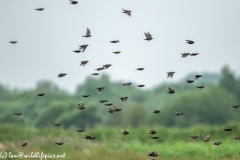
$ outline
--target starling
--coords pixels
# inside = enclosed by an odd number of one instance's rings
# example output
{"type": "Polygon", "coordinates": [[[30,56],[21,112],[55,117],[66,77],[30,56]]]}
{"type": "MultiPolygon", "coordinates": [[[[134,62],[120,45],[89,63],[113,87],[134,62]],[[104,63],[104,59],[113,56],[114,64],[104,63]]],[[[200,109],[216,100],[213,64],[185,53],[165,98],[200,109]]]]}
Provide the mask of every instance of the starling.
{"type": "Polygon", "coordinates": [[[92,73],[91,75],[92,75],[96,76],[100,74],[98,73],[92,73]]]}
{"type": "Polygon", "coordinates": [[[95,89],[98,89],[98,94],[99,94],[106,88],[104,87],[100,87],[95,89]]]}
{"type": "Polygon", "coordinates": [[[153,113],[160,113],[162,111],[158,110],[154,110],[153,113]]]}
{"type": "Polygon", "coordinates": [[[88,135],[84,135],[84,138],[87,139],[91,139],[92,140],[96,138],[88,135]]]}
{"type": "Polygon", "coordinates": [[[78,109],[82,110],[86,108],[85,107],[83,103],[81,102],[82,103],[78,103],[78,109]]]}
{"type": "Polygon", "coordinates": [[[180,112],[175,111],[175,115],[180,116],[184,116],[184,114],[180,112]]]}
{"type": "Polygon", "coordinates": [[[80,129],[76,131],[80,133],[86,131],[84,129],[80,129]]]}
{"type": "Polygon", "coordinates": [[[27,146],[28,143],[26,142],[21,141],[21,142],[20,146],[24,147],[27,146]]]}
{"type": "Polygon", "coordinates": [[[231,131],[233,129],[229,128],[225,128],[227,129],[224,129],[224,131],[231,131]]]}
{"type": "Polygon", "coordinates": [[[41,11],[45,9],[43,8],[36,8],[35,10],[41,11]]]}
{"type": "Polygon", "coordinates": [[[201,89],[205,87],[203,86],[196,86],[196,88],[197,88],[201,89]]]}
{"type": "Polygon", "coordinates": [[[209,135],[205,136],[203,134],[203,140],[206,142],[210,141],[210,136],[209,135]]]}
{"type": "Polygon", "coordinates": [[[117,54],[121,53],[121,51],[116,51],[114,52],[111,53],[117,54]]]}
{"type": "Polygon", "coordinates": [[[195,81],[191,80],[186,80],[187,83],[193,83],[195,81]]]}
{"type": "Polygon", "coordinates": [[[53,124],[56,126],[61,126],[61,124],[53,124]]]}
{"type": "Polygon", "coordinates": [[[182,58],[188,57],[187,56],[191,53],[182,53],[181,56],[182,54],[182,58]]]}
{"type": "Polygon", "coordinates": [[[105,103],[109,101],[107,100],[101,100],[98,102],[103,103],[105,103]]]}
{"type": "Polygon", "coordinates": [[[125,101],[126,103],[128,98],[129,97],[119,97],[121,103],[125,101]]]}
{"type": "Polygon", "coordinates": [[[156,136],[154,136],[150,138],[154,139],[158,139],[160,137],[156,136]]]}
{"type": "Polygon", "coordinates": [[[113,105],[114,111],[118,112],[122,110],[123,109],[118,108],[113,105]]]}
{"type": "Polygon", "coordinates": [[[107,107],[109,113],[114,113],[115,111],[115,110],[109,107],[107,107]]]}
{"type": "Polygon", "coordinates": [[[100,67],[94,70],[100,71],[105,69],[104,68],[104,67],[100,67]]]}
{"type": "Polygon", "coordinates": [[[191,53],[193,54],[189,54],[189,56],[195,56],[199,54],[200,53],[191,53]]]}
{"type": "Polygon", "coordinates": [[[84,66],[90,61],[85,60],[87,61],[81,61],[80,66],[84,66]]]}
{"type": "Polygon", "coordinates": [[[186,43],[190,44],[194,44],[195,42],[191,40],[186,40],[186,43]]]}
{"type": "Polygon", "coordinates": [[[137,85],[137,87],[144,87],[146,85],[140,84],[142,85],[137,85]]]}
{"type": "Polygon", "coordinates": [[[168,77],[172,78],[175,72],[167,72],[167,78],[170,78],[168,77]]]}
{"type": "Polygon", "coordinates": [[[15,44],[18,42],[16,41],[11,41],[8,43],[15,44]]]}
{"type": "Polygon", "coordinates": [[[67,75],[66,73],[60,73],[59,75],[58,73],[58,78],[59,78],[63,77],[67,75]]]}
{"type": "Polygon", "coordinates": [[[172,88],[168,87],[168,90],[170,90],[166,93],[172,94],[176,93],[175,92],[172,88]]]}
{"type": "Polygon", "coordinates": [[[107,69],[113,65],[109,64],[106,64],[102,66],[104,67],[102,68],[107,69]]]}
{"type": "Polygon", "coordinates": [[[106,103],[108,104],[104,104],[104,106],[112,106],[114,104],[110,103],[106,103]]]}
{"type": "Polygon", "coordinates": [[[153,130],[149,130],[149,134],[156,134],[157,132],[153,130]]]}
{"type": "Polygon", "coordinates": [[[146,37],[146,39],[143,39],[149,41],[153,39],[151,34],[148,32],[146,33],[144,33],[146,37]]]}
{"type": "Polygon", "coordinates": [[[201,75],[195,75],[195,80],[196,80],[201,77],[203,76],[201,75]]]}
{"type": "Polygon", "coordinates": [[[235,141],[240,141],[240,137],[236,137],[232,140],[235,141]]]}
{"type": "Polygon", "coordinates": [[[90,33],[91,33],[89,29],[90,28],[87,28],[86,35],[81,36],[83,37],[86,37],[87,38],[91,37],[90,33]]]}
{"type": "Polygon", "coordinates": [[[222,143],[220,142],[215,142],[213,146],[216,147],[220,145],[222,143]]]}
{"type": "Polygon", "coordinates": [[[190,140],[195,140],[199,137],[197,136],[192,136],[191,135],[190,140]]]}
{"type": "Polygon", "coordinates": [[[133,83],[123,83],[123,86],[129,86],[133,83]]]}
{"type": "Polygon", "coordinates": [[[154,151],[150,151],[152,152],[148,152],[148,156],[157,157],[158,155],[158,153],[154,151]]]}
{"type": "Polygon", "coordinates": [[[126,10],[122,9],[124,11],[121,13],[126,13],[127,15],[131,17],[131,11],[130,10],[126,10]]]}
{"type": "Polygon", "coordinates": [[[235,105],[231,106],[232,109],[236,109],[240,107],[240,105],[235,105]]]}
{"type": "Polygon", "coordinates": [[[69,0],[71,5],[72,3],[74,5],[78,3],[78,1],[74,0],[69,0]]]}
{"type": "Polygon", "coordinates": [[[40,96],[44,96],[46,94],[44,93],[40,93],[36,95],[40,96]]]}
{"type": "Polygon", "coordinates": [[[89,45],[83,44],[85,45],[80,45],[79,48],[80,46],[79,50],[81,51],[81,49],[83,53],[89,45]]]}
{"type": "Polygon", "coordinates": [[[72,52],[79,53],[82,51],[80,50],[75,50],[72,52]]]}
{"type": "Polygon", "coordinates": [[[17,113],[15,113],[13,114],[19,116],[23,114],[19,112],[17,113]]]}
{"type": "Polygon", "coordinates": [[[136,70],[140,71],[144,70],[144,68],[137,68],[136,70]]]}
{"type": "Polygon", "coordinates": [[[119,43],[121,41],[117,40],[114,40],[110,41],[110,43],[119,43]]]}
{"type": "Polygon", "coordinates": [[[83,95],[81,96],[85,98],[90,97],[90,95],[83,95]]]}
{"type": "Polygon", "coordinates": [[[63,142],[57,142],[54,144],[59,145],[63,145],[63,142]]]}
{"type": "Polygon", "coordinates": [[[130,133],[126,130],[122,130],[124,129],[120,130],[122,131],[122,134],[127,135],[130,133]]]}

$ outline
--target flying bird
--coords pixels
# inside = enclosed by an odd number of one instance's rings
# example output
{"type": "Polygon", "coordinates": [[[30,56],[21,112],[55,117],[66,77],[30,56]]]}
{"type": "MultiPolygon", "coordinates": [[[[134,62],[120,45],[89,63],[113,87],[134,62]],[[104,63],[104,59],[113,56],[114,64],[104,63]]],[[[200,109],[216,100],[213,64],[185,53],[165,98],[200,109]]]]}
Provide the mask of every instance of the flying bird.
{"type": "Polygon", "coordinates": [[[43,8],[37,8],[34,10],[42,11],[45,9],[43,8]]]}
{"type": "Polygon", "coordinates": [[[89,29],[90,28],[87,28],[86,35],[81,36],[83,37],[86,37],[87,38],[91,37],[90,33],[91,33],[89,29]]]}
{"type": "Polygon", "coordinates": [[[98,94],[99,94],[106,88],[104,87],[100,87],[95,89],[98,89],[98,94]]]}
{"type": "Polygon", "coordinates": [[[122,134],[127,135],[130,133],[126,130],[122,130],[124,129],[120,130],[122,131],[122,134]]]}
{"type": "Polygon", "coordinates": [[[74,4],[74,5],[78,3],[78,1],[74,0],[69,0],[70,2],[70,4],[74,4]]]}
{"type": "Polygon", "coordinates": [[[110,103],[106,103],[106,104],[103,105],[105,106],[112,106],[114,104],[110,103]]]}
{"type": "Polygon", "coordinates": [[[180,112],[175,111],[175,115],[180,116],[184,116],[184,114],[180,112]]]}
{"type": "Polygon", "coordinates": [[[149,130],[149,134],[155,134],[158,133],[154,130],[149,130]]]}
{"type": "Polygon", "coordinates": [[[87,61],[81,61],[80,66],[84,66],[90,61],[85,60],[87,61]]]}
{"type": "Polygon", "coordinates": [[[63,142],[57,142],[54,144],[59,145],[63,145],[63,142]]]}
{"type": "Polygon", "coordinates": [[[201,77],[203,76],[201,75],[195,75],[195,80],[196,80],[201,77]]]}
{"type": "Polygon", "coordinates": [[[193,53],[189,54],[189,56],[195,56],[199,54],[200,53],[193,53]]]}
{"type": "Polygon", "coordinates": [[[146,39],[143,39],[149,41],[153,39],[151,34],[148,32],[146,33],[144,33],[146,37],[146,39]]]}
{"type": "Polygon", "coordinates": [[[131,12],[133,11],[121,9],[124,11],[121,13],[126,13],[127,15],[131,17],[131,12]]]}
{"type": "Polygon", "coordinates": [[[87,139],[91,139],[92,140],[96,138],[89,135],[84,135],[84,138],[87,139]]]}
{"type": "Polygon", "coordinates": [[[121,53],[121,51],[115,51],[111,53],[117,54],[121,53]]]}
{"type": "Polygon", "coordinates": [[[19,116],[23,114],[19,112],[17,113],[15,113],[13,114],[19,116]]]}
{"type": "Polygon", "coordinates": [[[162,111],[158,110],[154,110],[153,113],[160,113],[162,111]]]}
{"type": "Polygon", "coordinates": [[[109,113],[114,113],[115,111],[115,110],[109,107],[107,107],[109,113]]]}
{"type": "Polygon", "coordinates": [[[79,129],[76,131],[80,133],[86,131],[83,129],[79,129]]]}
{"type": "Polygon", "coordinates": [[[40,96],[44,96],[46,94],[44,93],[40,93],[36,95],[40,96]]]}
{"type": "Polygon", "coordinates": [[[203,134],[203,140],[206,142],[210,141],[210,136],[209,135],[205,136],[203,134]]]}
{"type": "Polygon", "coordinates": [[[100,67],[94,70],[100,71],[105,69],[104,68],[104,67],[100,67]]]}
{"type": "Polygon", "coordinates": [[[129,97],[119,97],[121,103],[125,101],[126,103],[128,98],[129,97]]]}
{"type": "Polygon", "coordinates": [[[154,151],[150,151],[152,152],[148,152],[148,156],[155,157],[159,156],[158,155],[158,153],[154,151]]]}
{"type": "Polygon", "coordinates": [[[186,43],[190,44],[194,44],[195,42],[191,40],[186,40],[186,43]]]}
{"type": "Polygon", "coordinates": [[[92,75],[96,76],[100,74],[98,73],[92,73],[91,75],[92,75]]]}
{"type": "Polygon", "coordinates": [[[182,54],[182,58],[188,57],[187,56],[191,53],[182,53],[181,56],[182,54]]]}
{"type": "Polygon", "coordinates": [[[175,72],[167,72],[167,78],[170,78],[168,77],[172,78],[175,72]]]}
{"type": "Polygon", "coordinates": [[[81,96],[85,98],[90,97],[90,95],[83,95],[81,96]]]}
{"type": "Polygon", "coordinates": [[[231,106],[232,109],[236,109],[240,107],[240,105],[235,105],[231,106]]]}
{"type": "Polygon", "coordinates": [[[109,101],[107,100],[101,100],[98,102],[103,103],[105,103],[109,101]]]}
{"type": "Polygon", "coordinates": [[[215,147],[219,146],[222,142],[215,142],[213,146],[215,147]]]}
{"type": "Polygon", "coordinates": [[[144,70],[144,68],[137,68],[136,70],[140,71],[144,70]]]}
{"type": "Polygon", "coordinates": [[[138,87],[144,87],[146,85],[141,84],[139,85],[136,86],[138,87]]]}
{"type": "Polygon", "coordinates": [[[119,43],[121,41],[117,40],[114,40],[110,41],[110,43],[119,43]]]}
{"type": "Polygon", "coordinates": [[[67,75],[66,73],[60,73],[59,75],[58,73],[58,78],[59,78],[63,77],[67,75]]]}
{"type": "Polygon", "coordinates": [[[113,105],[113,107],[114,111],[118,112],[122,110],[123,109],[118,108],[113,105]]]}
{"type": "Polygon", "coordinates": [[[16,41],[11,41],[8,43],[15,44],[18,42],[16,41]]]}
{"type": "Polygon", "coordinates": [[[113,65],[110,64],[106,64],[102,66],[104,69],[107,69],[113,65]]]}
{"type": "Polygon", "coordinates": [[[192,136],[191,135],[190,140],[195,140],[199,137],[197,136],[192,136]]]}
{"type": "Polygon", "coordinates": [[[172,94],[176,93],[175,92],[172,88],[168,87],[168,90],[170,90],[166,93],[172,94]]]}
{"type": "Polygon", "coordinates": [[[84,52],[89,45],[85,44],[83,45],[78,46],[80,47],[79,50],[83,52],[84,52]]]}
{"type": "Polygon", "coordinates": [[[236,137],[232,140],[235,141],[240,141],[240,137],[236,137]]]}
{"type": "Polygon", "coordinates": [[[231,131],[233,129],[229,128],[225,128],[227,129],[224,129],[224,131],[231,131]]]}
{"type": "Polygon", "coordinates": [[[205,87],[203,86],[196,86],[196,88],[197,88],[201,89],[205,87]]]}
{"type": "Polygon", "coordinates": [[[123,86],[129,86],[133,83],[123,83],[123,86]]]}
{"type": "Polygon", "coordinates": [[[154,136],[150,138],[154,139],[158,139],[160,137],[156,136],[154,136]]]}
{"type": "Polygon", "coordinates": [[[78,109],[82,110],[85,109],[84,103],[80,102],[82,103],[78,103],[78,109]]]}
{"type": "Polygon", "coordinates": [[[53,124],[56,126],[61,126],[61,124],[53,124]]]}
{"type": "Polygon", "coordinates": [[[72,52],[79,53],[82,51],[80,50],[75,50],[72,52]]]}
{"type": "Polygon", "coordinates": [[[28,143],[26,142],[24,142],[20,140],[21,142],[20,146],[24,147],[27,146],[28,143]]]}
{"type": "Polygon", "coordinates": [[[186,82],[189,83],[193,83],[195,81],[191,80],[188,80],[187,78],[186,82]]]}

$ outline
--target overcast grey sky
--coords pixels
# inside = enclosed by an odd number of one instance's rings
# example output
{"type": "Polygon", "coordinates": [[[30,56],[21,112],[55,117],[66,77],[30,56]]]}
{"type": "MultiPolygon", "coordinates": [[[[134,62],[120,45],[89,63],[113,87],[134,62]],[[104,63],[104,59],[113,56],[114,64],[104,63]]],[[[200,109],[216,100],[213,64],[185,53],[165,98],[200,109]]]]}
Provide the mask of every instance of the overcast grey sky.
{"type": "Polygon", "coordinates": [[[78,5],[71,5],[68,0],[0,0],[0,56],[0,70],[1,74],[0,83],[6,84],[12,87],[25,88],[35,87],[37,81],[45,79],[54,81],[61,87],[66,89],[71,92],[75,90],[76,85],[82,83],[96,68],[100,67],[104,64],[109,63],[114,65],[107,70],[99,72],[109,74],[112,80],[130,81],[139,84],[145,84],[148,88],[164,81],[173,81],[181,79],[187,74],[193,72],[219,72],[223,65],[228,64],[234,72],[239,73],[240,66],[239,62],[240,38],[240,0],[234,0],[229,1],[225,0],[79,0],[78,5]],[[89,46],[84,53],[78,53],[71,52],[83,44],[88,44],[89,46]],[[200,52],[198,56],[193,57],[181,58],[182,52],[200,52]],[[166,72],[175,70],[176,74],[172,80],[166,78],[166,72]],[[154,39],[151,41],[145,41],[144,32],[150,32],[154,39]],[[87,39],[82,37],[86,32],[86,27],[91,30],[92,37],[87,39]],[[122,8],[132,10],[132,18],[122,13],[122,8]],[[57,74],[65,71],[68,75],[62,79],[57,78],[57,74]],[[87,60],[91,61],[85,67],[79,66],[81,60],[87,60]],[[185,43],[185,39],[192,39],[197,43],[190,45],[185,43]],[[120,40],[119,44],[111,44],[109,40],[120,40]],[[111,52],[118,50],[123,52],[117,56],[111,52]],[[146,69],[141,72],[134,70],[139,67],[143,67],[146,69]],[[33,10],[40,7],[46,8],[41,12],[33,10]],[[15,39],[18,43],[13,45],[8,42],[15,39]]]}

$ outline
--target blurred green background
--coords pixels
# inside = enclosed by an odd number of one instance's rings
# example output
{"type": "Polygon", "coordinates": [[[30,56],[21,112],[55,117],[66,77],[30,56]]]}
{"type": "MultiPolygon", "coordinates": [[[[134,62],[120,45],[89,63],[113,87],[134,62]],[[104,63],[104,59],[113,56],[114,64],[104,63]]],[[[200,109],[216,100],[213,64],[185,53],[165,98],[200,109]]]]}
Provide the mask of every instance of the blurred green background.
{"type": "Polygon", "coordinates": [[[194,79],[195,73],[186,76],[183,80],[175,83],[166,83],[160,84],[151,90],[146,90],[138,88],[133,85],[129,87],[123,87],[121,82],[111,82],[106,74],[97,79],[88,76],[84,84],[78,86],[75,94],[70,94],[50,81],[38,81],[36,88],[26,90],[10,89],[6,86],[0,84],[0,147],[1,151],[8,151],[15,152],[22,151],[26,152],[41,151],[48,153],[66,153],[66,159],[83,159],[89,160],[96,159],[100,160],[107,159],[150,159],[147,155],[147,151],[155,151],[159,153],[159,159],[187,160],[188,159],[217,159],[224,160],[229,159],[234,160],[240,159],[240,142],[233,142],[233,138],[240,136],[239,113],[239,109],[233,110],[230,106],[239,104],[240,98],[240,77],[235,76],[229,67],[224,66],[219,74],[202,73],[203,77],[190,84],[186,83],[184,79],[194,79]],[[109,103],[113,103],[117,107],[122,109],[122,111],[111,114],[107,112],[107,107],[98,102],[103,99],[107,99],[109,103]],[[148,132],[149,128],[157,131],[158,139],[154,140],[148,132]],[[85,140],[82,134],[88,134],[97,138],[94,140],[85,140]],[[167,93],[167,85],[174,89],[176,93],[171,95],[167,93]],[[76,103],[84,102],[86,108],[80,111],[76,103]],[[204,142],[202,136],[209,134],[211,138],[211,142],[204,142]],[[178,117],[173,114],[175,110],[184,113],[185,117],[178,117]],[[24,148],[20,146],[19,140],[27,141],[29,145],[24,148]],[[127,102],[120,103],[119,98],[123,96],[129,97],[127,102]],[[129,130],[130,134],[125,136],[121,134],[121,129],[129,130]],[[103,87],[106,89],[100,94],[97,93],[96,87],[103,87]],[[191,142],[189,138],[194,135],[199,135],[198,139],[191,142]],[[218,147],[213,147],[213,143],[219,141],[223,143],[218,147]],[[155,108],[161,110],[161,114],[156,114],[152,113],[155,108]],[[232,132],[224,132],[223,128],[233,128],[232,132]],[[60,141],[65,143],[61,146],[56,146],[54,143],[60,141]],[[205,85],[204,89],[197,89],[195,85],[205,85]],[[82,98],[83,94],[91,94],[90,98],[82,98]],[[46,93],[42,98],[36,95],[42,92],[46,93]],[[22,116],[15,116],[14,112],[22,112],[22,116]],[[78,133],[76,129],[85,129],[84,133],[78,133]],[[61,127],[55,127],[54,123],[61,123],[61,127]]]}

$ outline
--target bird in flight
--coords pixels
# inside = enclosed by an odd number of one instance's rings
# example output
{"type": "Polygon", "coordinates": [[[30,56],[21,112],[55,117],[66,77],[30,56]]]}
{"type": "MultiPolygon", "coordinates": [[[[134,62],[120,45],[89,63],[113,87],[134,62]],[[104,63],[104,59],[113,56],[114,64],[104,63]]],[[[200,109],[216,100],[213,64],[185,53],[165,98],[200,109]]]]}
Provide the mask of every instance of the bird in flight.
{"type": "Polygon", "coordinates": [[[111,53],[117,54],[121,53],[121,51],[115,51],[111,53]]]}
{"type": "Polygon", "coordinates": [[[63,77],[67,75],[66,73],[60,73],[59,75],[58,73],[58,78],[59,78],[63,77]]]}
{"type": "Polygon", "coordinates": [[[188,57],[187,56],[191,53],[182,53],[181,56],[182,54],[182,58],[188,57]]]}
{"type": "Polygon", "coordinates": [[[42,11],[45,9],[43,8],[37,8],[34,10],[42,11]]]}
{"type": "Polygon", "coordinates": [[[11,41],[8,43],[15,44],[18,42],[16,41],[11,41]]]}
{"type": "Polygon", "coordinates": [[[100,87],[95,89],[98,89],[98,94],[99,94],[106,88],[104,87],[100,87]]]}
{"type": "Polygon", "coordinates": [[[131,17],[131,12],[133,11],[122,9],[124,11],[121,13],[126,13],[127,15],[131,17]]]}
{"type": "Polygon", "coordinates": [[[191,40],[186,40],[186,43],[190,44],[194,44],[195,42],[191,40]]]}
{"type": "Polygon", "coordinates": [[[121,41],[117,40],[114,40],[110,41],[110,43],[119,43],[121,41]]]}
{"type": "Polygon", "coordinates": [[[80,45],[79,48],[80,46],[79,50],[81,51],[81,49],[83,53],[89,45],[83,44],[85,45],[80,45]]]}
{"type": "Polygon", "coordinates": [[[90,61],[85,60],[87,61],[81,61],[80,66],[84,66],[90,61]]]}
{"type": "Polygon", "coordinates": [[[176,92],[172,89],[173,88],[168,87],[168,90],[170,90],[166,93],[172,94],[176,92]]]}
{"type": "Polygon", "coordinates": [[[168,77],[172,78],[175,72],[167,72],[167,78],[170,78],[168,77]]]}
{"type": "Polygon", "coordinates": [[[146,37],[146,39],[143,39],[149,41],[153,39],[151,34],[148,32],[146,33],[144,33],[146,37]]]}
{"type": "Polygon", "coordinates": [[[20,140],[21,142],[20,146],[24,147],[27,146],[28,143],[26,142],[24,142],[20,140]]]}
{"type": "Polygon", "coordinates": [[[74,0],[69,0],[70,2],[70,4],[74,4],[74,5],[78,3],[78,1],[74,0]]]}
{"type": "Polygon", "coordinates": [[[84,103],[80,102],[82,103],[78,103],[78,109],[82,110],[85,109],[84,103]]]}
{"type": "Polygon", "coordinates": [[[88,38],[92,36],[91,35],[90,33],[91,33],[89,29],[90,28],[87,28],[86,35],[81,36],[84,37],[88,38]]]}

